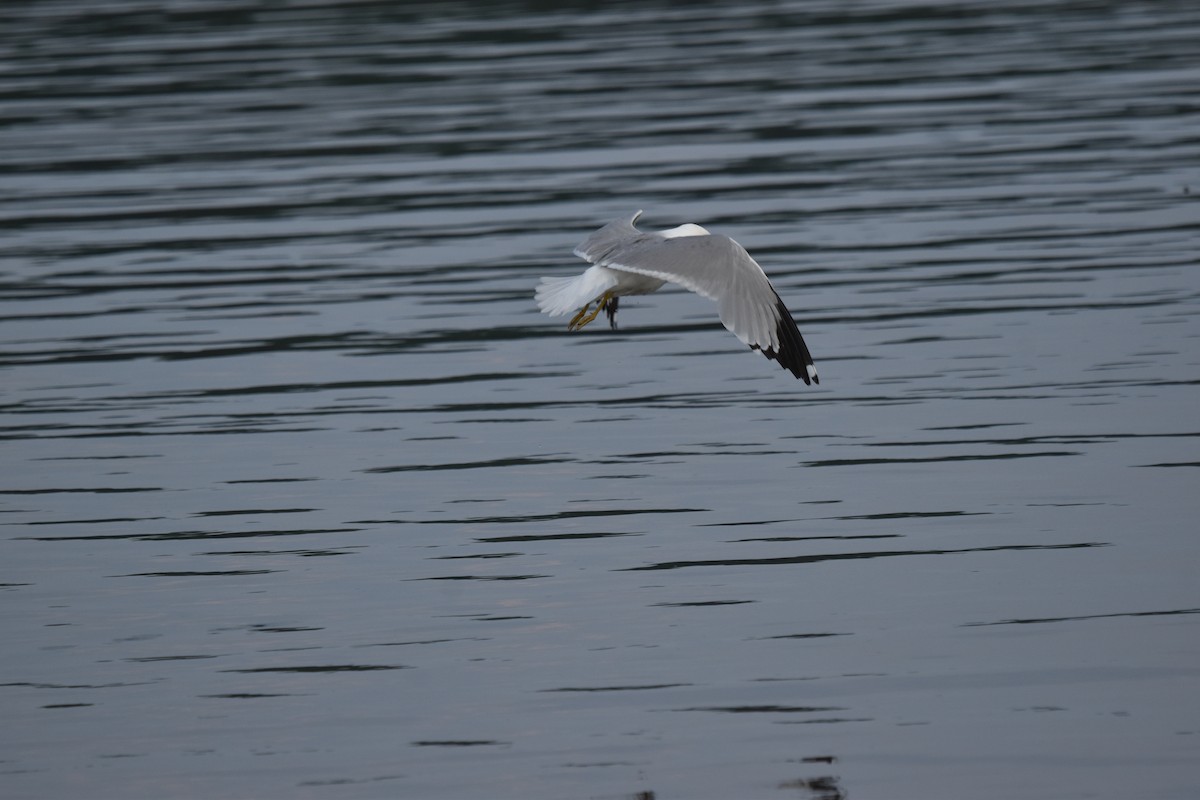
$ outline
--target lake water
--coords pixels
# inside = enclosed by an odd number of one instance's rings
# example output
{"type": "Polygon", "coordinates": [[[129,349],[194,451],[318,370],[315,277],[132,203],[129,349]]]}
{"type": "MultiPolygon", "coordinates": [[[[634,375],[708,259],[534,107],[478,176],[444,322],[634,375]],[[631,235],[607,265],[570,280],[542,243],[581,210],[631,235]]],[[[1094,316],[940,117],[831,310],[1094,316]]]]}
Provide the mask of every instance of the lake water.
{"type": "Polygon", "coordinates": [[[7,798],[320,798],[689,800],[695,798],[1194,798],[1200,795],[1200,264],[1200,5],[1188,2],[1079,2],[399,3],[97,2],[50,0],[8,6],[0,38],[0,366],[4,474],[0,491],[0,794],[7,798]],[[578,334],[536,311],[536,280],[581,271],[571,248],[600,224],[641,209],[649,229],[695,222],[741,241],[770,274],[814,353],[822,383],[809,388],[726,333],[709,301],[678,289],[624,301],[616,332],[599,321],[578,334]]]}

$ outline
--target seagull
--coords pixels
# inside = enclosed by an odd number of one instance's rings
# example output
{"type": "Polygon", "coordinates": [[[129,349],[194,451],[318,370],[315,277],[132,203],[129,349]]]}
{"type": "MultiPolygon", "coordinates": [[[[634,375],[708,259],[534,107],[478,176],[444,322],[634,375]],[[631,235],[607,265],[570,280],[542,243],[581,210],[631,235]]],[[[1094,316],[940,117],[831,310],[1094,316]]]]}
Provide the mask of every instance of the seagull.
{"type": "Polygon", "coordinates": [[[567,325],[572,332],[584,328],[604,310],[613,329],[621,296],[651,294],[669,281],[717,302],[720,320],[740,341],[771,359],[807,384],[819,383],[813,359],[791,315],[759,264],[734,240],[691,223],[660,231],[642,231],[634,226],[643,212],[639,210],[629,219],[613,220],[589,236],[573,252],[593,265],[577,276],[564,278],[543,277],[534,296],[541,311],[554,318],[578,310],[567,325]]]}

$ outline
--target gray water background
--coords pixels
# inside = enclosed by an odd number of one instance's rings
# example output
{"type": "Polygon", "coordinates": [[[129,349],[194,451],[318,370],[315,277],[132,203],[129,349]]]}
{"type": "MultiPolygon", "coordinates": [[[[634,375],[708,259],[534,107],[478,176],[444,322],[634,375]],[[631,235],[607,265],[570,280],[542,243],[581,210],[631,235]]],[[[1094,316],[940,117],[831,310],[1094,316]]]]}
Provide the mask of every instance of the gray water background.
{"type": "Polygon", "coordinates": [[[58,2],[6,4],[0,34],[0,454],[0,796],[15,798],[1192,798],[1200,796],[1200,593],[1197,526],[1200,417],[1200,5],[1181,2],[396,3],[58,2]],[[596,323],[577,335],[538,313],[530,295],[538,277],[579,271],[570,249],[596,226],[644,207],[649,228],[696,222],[741,241],[770,274],[814,352],[822,384],[808,388],[722,330],[711,302],[679,290],[623,302],[617,332],[596,323]]]}

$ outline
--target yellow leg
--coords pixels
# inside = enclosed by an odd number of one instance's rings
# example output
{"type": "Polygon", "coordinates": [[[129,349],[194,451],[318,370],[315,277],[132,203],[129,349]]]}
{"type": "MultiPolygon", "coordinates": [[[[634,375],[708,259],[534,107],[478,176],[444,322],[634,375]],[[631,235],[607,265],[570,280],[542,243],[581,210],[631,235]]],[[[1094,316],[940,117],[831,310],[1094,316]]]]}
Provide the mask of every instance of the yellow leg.
{"type": "Polygon", "coordinates": [[[599,313],[604,309],[611,298],[611,293],[605,292],[598,301],[596,308],[589,313],[589,308],[591,304],[586,305],[572,318],[568,324],[568,329],[572,331],[580,330],[588,324],[595,320],[599,313]]]}

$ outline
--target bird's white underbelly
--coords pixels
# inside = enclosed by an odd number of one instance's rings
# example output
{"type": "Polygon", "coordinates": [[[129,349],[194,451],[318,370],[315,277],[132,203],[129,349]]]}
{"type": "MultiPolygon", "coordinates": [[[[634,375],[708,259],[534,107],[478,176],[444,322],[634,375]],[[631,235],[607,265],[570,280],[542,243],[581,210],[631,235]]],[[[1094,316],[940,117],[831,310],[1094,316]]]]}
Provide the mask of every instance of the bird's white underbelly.
{"type": "Polygon", "coordinates": [[[617,279],[617,283],[612,291],[614,295],[619,296],[639,295],[653,293],[663,286],[665,281],[644,275],[618,270],[609,270],[617,279]]]}

